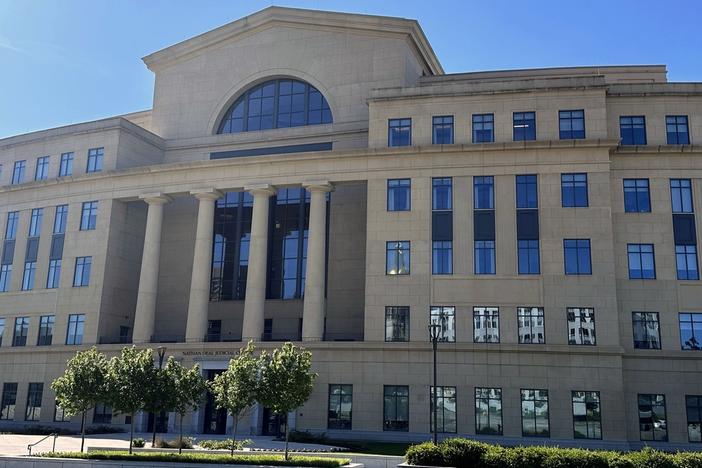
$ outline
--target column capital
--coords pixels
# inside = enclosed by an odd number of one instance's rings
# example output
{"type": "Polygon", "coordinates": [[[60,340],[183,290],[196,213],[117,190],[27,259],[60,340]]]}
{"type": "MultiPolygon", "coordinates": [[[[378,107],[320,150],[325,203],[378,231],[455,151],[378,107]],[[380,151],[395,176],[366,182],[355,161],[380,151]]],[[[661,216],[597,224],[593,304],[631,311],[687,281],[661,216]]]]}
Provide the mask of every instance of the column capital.
{"type": "Polygon", "coordinates": [[[254,185],[245,186],[244,190],[248,192],[254,196],[262,196],[269,197],[275,195],[276,191],[275,187],[269,184],[252,184],[254,185]]]}
{"type": "Polygon", "coordinates": [[[214,188],[203,188],[190,191],[190,195],[200,200],[216,200],[223,197],[223,193],[218,190],[214,188]]]}
{"type": "Polygon", "coordinates": [[[307,190],[311,192],[317,192],[315,191],[324,192],[329,192],[334,191],[334,187],[329,181],[323,180],[318,180],[314,181],[307,181],[302,183],[302,186],[307,190]]]}
{"type": "Polygon", "coordinates": [[[151,193],[141,194],[138,198],[150,205],[162,205],[171,202],[172,198],[168,195],[160,192],[155,192],[151,193]]]}

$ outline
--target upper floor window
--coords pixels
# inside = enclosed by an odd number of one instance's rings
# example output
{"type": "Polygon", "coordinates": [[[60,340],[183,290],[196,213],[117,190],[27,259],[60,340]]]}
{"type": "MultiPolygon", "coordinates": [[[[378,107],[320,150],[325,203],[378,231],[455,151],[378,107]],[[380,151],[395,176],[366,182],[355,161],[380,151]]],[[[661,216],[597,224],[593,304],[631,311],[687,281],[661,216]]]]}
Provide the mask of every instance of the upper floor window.
{"type": "Polygon", "coordinates": [[[654,248],[653,244],[628,244],[627,248],[629,275],[629,279],[656,279],[654,248]]]}
{"type": "Polygon", "coordinates": [[[53,234],[64,234],[66,231],[66,227],[68,212],[68,205],[65,204],[56,206],[54,222],[53,230],[53,234]]]}
{"type": "Polygon", "coordinates": [[[217,133],[222,134],[311,125],[332,123],[333,119],[328,102],[316,88],[302,81],[289,79],[278,79],[269,81],[253,87],[242,94],[225,113],[217,133]]]}
{"type": "Polygon", "coordinates": [[[646,145],[647,143],[646,135],[645,116],[620,116],[620,129],[621,145],[646,145]]]}
{"type": "Polygon", "coordinates": [[[536,121],[535,112],[515,112],[513,115],[513,141],[519,141],[536,140],[536,121]]]}
{"type": "Polygon", "coordinates": [[[45,156],[37,158],[35,173],[35,180],[43,180],[47,179],[48,175],[49,167],[49,156],[45,156]]]}
{"type": "Polygon", "coordinates": [[[649,187],[649,179],[623,179],[624,201],[625,212],[650,212],[651,210],[649,187]]]}
{"type": "Polygon", "coordinates": [[[400,118],[398,119],[389,119],[388,124],[388,147],[411,146],[411,118],[400,118]]]}
{"type": "Polygon", "coordinates": [[[433,126],[432,131],[432,144],[453,144],[454,140],[453,129],[453,116],[435,116],[432,121],[433,126]]]}
{"type": "Polygon", "coordinates": [[[438,341],[447,342],[455,342],[456,338],[455,311],[455,307],[451,306],[432,306],[430,309],[430,325],[439,325],[439,330],[438,341]]]}
{"type": "Polygon", "coordinates": [[[30,320],[29,317],[17,317],[15,320],[15,327],[13,336],[12,347],[18,347],[25,346],[27,339],[30,320]]]}
{"type": "Polygon", "coordinates": [[[104,148],[91,148],[88,153],[88,158],[86,172],[89,173],[102,171],[103,167],[104,148]]]}
{"type": "Polygon", "coordinates": [[[679,319],[680,335],[681,349],[686,350],[702,350],[702,313],[679,313],[679,319]]]}
{"type": "Polygon", "coordinates": [[[91,267],[92,261],[92,257],[78,257],[76,258],[73,287],[89,286],[90,274],[91,267]]]}
{"type": "Polygon", "coordinates": [[[408,306],[387,306],[385,309],[385,341],[389,342],[398,341],[409,341],[409,314],[410,310],[408,306]]]}
{"type": "Polygon", "coordinates": [[[518,342],[521,344],[541,344],[545,343],[545,333],[544,310],[542,307],[517,307],[518,329],[518,342]]]}
{"type": "Polygon", "coordinates": [[[674,144],[685,145],[689,144],[688,116],[682,115],[668,115],[666,118],[666,127],[667,143],[672,145],[674,144]]]}
{"type": "Polygon", "coordinates": [[[590,247],[590,239],[564,239],[564,252],[565,274],[568,275],[592,275],[590,247]]]}
{"type": "Polygon", "coordinates": [[[8,213],[6,228],[5,233],[5,240],[13,240],[16,238],[17,228],[19,221],[19,211],[13,211],[8,213]]]}
{"type": "Polygon", "coordinates": [[[80,230],[94,230],[96,227],[96,222],[98,202],[96,201],[91,201],[89,202],[84,202],[82,206],[80,230]]]}
{"type": "Polygon", "coordinates": [[[410,241],[392,241],[386,243],[386,274],[391,275],[410,275],[410,241]]]}
{"type": "Polygon", "coordinates": [[[2,337],[4,333],[5,327],[5,318],[0,317],[0,347],[2,344],[2,337]]]}
{"type": "Polygon", "coordinates": [[[452,177],[444,177],[442,178],[432,178],[432,210],[452,210],[452,177]]]}
{"type": "Polygon", "coordinates": [[[409,211],[411,208],[411,179],[388,179],[387,184],[387,211],[409,211]]]}
{"type": "Polygon", "coordinates": [[[673,213],[693,213],[692,191],[690,179],[670,179],[671,200],[673,213]]]}
{"type": "Polygon", "coordinates": [[[72,175],[73,171],[73,166],[74,154],[72,151],[67,153],[62,153],[61,155],[59,171],[59,177],[63,177],[72,175]]]}
{"type": "Polygon", "coordinates": [[[474,209],[494,209],[494,176],[476,176],[473,178],[474,184],[474,209]]]}
{"type": "Polygon", "coordinates": [[[633,336],[634,348],[639,349],[661,349],[659,318],[659,314],[656,312],[632,312],[633,336]]]}
{"type": "Polygon", "coordinates": [[[70,314],[69,317],[66,342],[67,345],[78,345],[82,344],[84,332],[85,314],[70,314]]]}
{"type": "Polygon", "coordinates": [[[516,175],[516,207],[519,209],[534,209],[538,207],[538,200],[537,175],[516,175]]]}
{"type": "Polygon", "coordinates": [[[474,343],[500,343],[499,324],[499,308],[495,307],[473,307],[474,329],[474,343]]]}
{"type": "Polygon", "coordinates": [[[595,316],[594,309],[590,308],[567,308],[568,338],[569,345],[596,345],[595,324],[595,316]]]}
{"type": "Polygon", "coordinates": [[[21,160],[19,161],[15,161],[13,171],[12,179],[11,184],[19,184],[23,182],[25,177],[26,165],[26,160],[21,160]]]}
{"type": "Polygon", "coordinates": [[[28,237],[32,238],[33,237],[39,237],[40,235],[43,217],[43,208],[34,208],[31,212],[30,224],[29,229],[28,237]]]}
{"type": "Polygon", "coordinates": [[[477,143],[494,142],[494,114],[474,114],[472,117],[472,142],[477,143]]]}
{"type": "Polygon", "coordinates": [[[565,207],[588,207],[589,203],[588,198],[588,187],[587,174],[583,173],[565,173],[561,175],[561,184],[562,206],[565,207]]]}
{"type": "Polygon", "coordinates": [[[559,112],[559,139],[585,139],[585,129],[584,110],[564,110],[559,112]]]}

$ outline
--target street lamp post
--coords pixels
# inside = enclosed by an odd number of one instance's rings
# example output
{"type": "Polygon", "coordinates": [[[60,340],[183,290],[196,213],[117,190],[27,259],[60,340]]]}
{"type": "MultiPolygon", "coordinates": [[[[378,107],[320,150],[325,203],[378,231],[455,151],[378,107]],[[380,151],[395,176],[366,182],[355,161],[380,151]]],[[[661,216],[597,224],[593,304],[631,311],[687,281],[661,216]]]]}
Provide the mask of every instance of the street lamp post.
{"type": "MultiPolygon", "coordinates": [[[[162,370],[164,357],[165,356],[166,348],[165,346],[159,346],[157,349],[159,360],[159,364],[158,368],[159,372],[159,377],[160,379],[160,374],[162,370]]],[[[157,427],[157,420],[158,414],[154,410],[153,417],[153,424],[152,443],[152,447],[154,447],[157,427]]]]}
{"type": "Polygon", "coordinates": [[[432,402],[430,402],[430,410],[433,411],[433,426],[432,430],[433,434],[433,441],[434,445],[437,445],[437,440],[438,424],[437,417],[438,413],[437,394],[437,347],[441,332],[442,326],[441,316],[439,321],[434,321],[429,324],[429,329],[430,339],[432,343],[433,353],[433,409],[432,406],[432,402]]]}

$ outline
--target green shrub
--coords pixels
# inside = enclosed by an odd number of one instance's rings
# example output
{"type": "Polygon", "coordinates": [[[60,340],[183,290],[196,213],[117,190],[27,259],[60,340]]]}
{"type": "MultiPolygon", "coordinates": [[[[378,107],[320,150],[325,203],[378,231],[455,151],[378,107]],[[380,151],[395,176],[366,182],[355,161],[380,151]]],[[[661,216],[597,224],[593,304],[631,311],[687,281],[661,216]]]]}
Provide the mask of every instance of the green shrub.
{"type": "Polygon", "coordinates": [[[132,440],[132,446],[136,448],[143,448],[145,445],[145,440],[142,438],[136,438],[132,440]]]}
{"type": "Polygon", "coordinates": [[[104,425],[98,425],[94,426],[90,426],[86,428],[85,433],[88,434],[100,434],[119,433],[123,433],[127,431],[123,428],[118,426],[104,425]]]}
{"type": "Polygon", "coordinates": [[[193,445],[194,439],[190,437],[182,437],[182,443],[180,439],[168,440],[160,438],[156,438],[155,447],[160,448],[171,448],[175,449],[177,448],[188,449],[192,449],[193,445]]]}
{"type": "Polygon", "coordinates": [[[249,439],[239,440],[227,439],[222,440],[204,440],[199,442],[198,445],[203,448],[211,450],[241,450],[246,447],[252,444],[252,441],[249,439]]]}
{"type": "Polygon", "coordinates": [[[458,467],[469,466],[467,467],[479,466],[484,455],[490,448],[488,444],[457,438],[453,438],[442,441],[442,449],[444,460],[449,466],[458,467]]]}
{"type": "Polygon", "coordinates": [[[320,468],[337,468],[350,463],[349,459],[301,456],[292,456],[286,461],[282,455],[236,455],[193,453],[193,452],[181,454],[175,453],[141,452],[130,455],[127,451],[96,451],[94,452],[60,452],[39,454],[40,457],[106,460],[129,461],[164,462],[177,463],[177,462],[192,463],[230,464],[247,465],[294,466],[320,468]]]}
{"type": "Polygon", "coordinates": [[[431,442],[426,442],[421,444],[410,446],[407,451],[405,457],[407,463],[414,465],[447,466],[449,466],[444,459],[443,448],[441,445],[435,445],[431,442]]]}

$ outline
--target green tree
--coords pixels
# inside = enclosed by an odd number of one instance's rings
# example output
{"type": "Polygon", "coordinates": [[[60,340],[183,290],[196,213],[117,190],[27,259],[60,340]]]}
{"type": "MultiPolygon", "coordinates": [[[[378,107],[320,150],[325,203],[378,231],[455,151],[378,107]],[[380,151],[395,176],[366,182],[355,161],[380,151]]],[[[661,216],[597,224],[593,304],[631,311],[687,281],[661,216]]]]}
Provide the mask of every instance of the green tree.
{"type": "MultiPolygon", "coordinates": [[[[282,348],[274,350],[272,355],[264,351],[260,358],[260,375],[257,393],[257,400],[263,405],[280,415],[285,415],[301,406],[307,401],[312,391],[317,374],[310,371],[312,353],[289,342],[284,344],[282,348]]],[[[285,459],[288,460],[289,423],[285,423],[285,459]]]]}
{"type": "MultiPolygon", "coordinates": [[[[237,356],[230,360],[228,367],[224,372],[216,376],[209,386],[218,408],[224,408],[232,414],[234,422],[232,433],[233,440],[236,440],[236,434],[240,418],[254,403],[256,399],[259,361],[253,357],[254,346],[250,340],[246,347],[241,348],[237,356]]],[[[236,444],[232,443],[231,448],[232,455],[236,444]]]]}
{"type": "Polygon", "coordinates": [[[63,376],[59,377],[52,382],[51,386],[55,393],[57,402],[66,416],[71,417],[77,414],[82,414],[81,433],[81,453],[84,449],[85,433],[85,425],[86,413],[97,404],[106,400],[106,379],[108,362],[104,354],[99,352],[93,347],[88,350],[79,352],[67,362],[67,367],[63,376]]]}
{"type": "Polygon", "coordinates": [[[112,358],[109,362],[107,376],[107,388],[109,401],[116,412],[131,415],[129,453],[132,453],[135,413],[145,409],[152,385],[156,382],[158,370],[154,366],[153,353],[151,349],[138,350],[135,346],[123,348],[120,355],[112,358]]]}
{"type": "Polygon", "coordinates": [[[180,454],[182,451],[183,425],[183,420],[185,415],[189,409],[197,409],[202,402],[202,398],[207,386],[197,363],[191,370],[183,366],[171,356],[168,360],[164,369],[166,376],[166,380],[171,383],[173,390],[172,394],[173,398],[168,401],[169,409],[175,411],[179,416],[180,421],[179,450],[180,454]]]}
{"type": "MultiPolygon", "coordinates": [[[[145,401],[144,410],[153,414],[152,448],[155,444],[157,428],[157,419],[162,412],[171,410],[175,405],[174,401],[176,397],[174,383],[170,375],[165,368],[157,367],[155,371],[155,377],[144,390],[145,394],[145,401]]],[[[173,358],[169,356],[169,361],[173,358]]]]}

